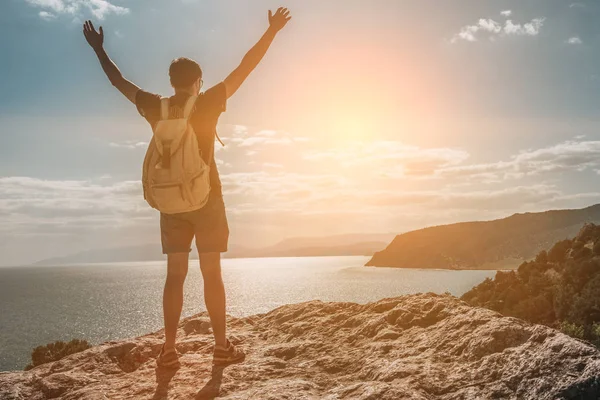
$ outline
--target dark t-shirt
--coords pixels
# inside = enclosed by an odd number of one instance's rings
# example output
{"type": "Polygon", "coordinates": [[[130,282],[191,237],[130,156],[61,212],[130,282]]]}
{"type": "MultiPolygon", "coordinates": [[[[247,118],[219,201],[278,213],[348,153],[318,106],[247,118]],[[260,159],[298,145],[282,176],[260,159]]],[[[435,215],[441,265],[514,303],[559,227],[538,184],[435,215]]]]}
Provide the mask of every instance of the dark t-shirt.
{"type": "MultiPolygon", "coordinates": [[[[210,173],[211,188],[215,191],[221,193],[221,184],[214,156],[214,148],[217,122],[222,112],[226,111],[226,105],[227,97],[224,83],[220,83],[204,92],[200,94],[196,102],[195,108],[190,118],[190,122],[197,136],[199,147],[203,158],[206,163],[211,166],[210,173]]],[[[154,128],[155,124],[160,120],[161,96],[140,90],[137,94],[136,99],[137,108],[139,112],[150,124],[154,128]]],[[[183,108],[190,95],[185,94],[176,94],[170,98],[169,107],[179,107],[183,108]]]]}

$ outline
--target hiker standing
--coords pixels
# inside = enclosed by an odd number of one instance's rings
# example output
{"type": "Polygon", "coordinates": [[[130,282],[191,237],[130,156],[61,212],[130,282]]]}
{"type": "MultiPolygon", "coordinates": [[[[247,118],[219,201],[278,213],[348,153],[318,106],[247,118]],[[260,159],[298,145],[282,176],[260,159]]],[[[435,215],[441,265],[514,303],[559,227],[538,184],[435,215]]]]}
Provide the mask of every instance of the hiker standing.
{"type": "Polygon", "coordinates": [[[221,253],[227,251],[229,232],[219,175],[214,157],[214,141],[218,137],[216,128],[219,117],[226,109],[226,103],[261,61],[279,31],[285,27],[291,17],[287,8],[279,8],[275,13],[269,12],[269,27],[258,42],[246,55],[238,67],[222,82],[202,93],[202,70],[196,62],[187,58],[174,59],[169,69],[170,81],[175,93],[167,98],[144,91],[124,77],[103,48],[104,33],[101,26],[97,32],[90,20],[82,25],[85,38],[97,55],[103,69],[111,83],[115,87],[137,107],[138,111],[150,124],[154,132],[143,166],[144,197],[152,207],[160,211],[160,222],[162,249],[167,256],[167,275],[163,296],[165,340],[157,361],[159,367],[179,367],[179,361],[175,346],[177,329],[183,305],[183,288],[188,269],[189,252],[195,237],[204,283],[204,294],[206,307],[210,316],[215,342],[213,364],[222,366],[243,361],[246,354],[228,340],[226,334],[226,298],[220,263],[221,253]]]}

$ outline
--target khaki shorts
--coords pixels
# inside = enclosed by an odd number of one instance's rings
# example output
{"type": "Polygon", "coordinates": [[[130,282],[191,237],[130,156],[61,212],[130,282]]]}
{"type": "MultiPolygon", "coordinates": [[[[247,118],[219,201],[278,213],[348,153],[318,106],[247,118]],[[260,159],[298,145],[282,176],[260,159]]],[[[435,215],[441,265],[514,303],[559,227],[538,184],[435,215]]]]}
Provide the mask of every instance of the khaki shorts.
{"type": "Polygon", "coordinates": [[[201,210],[177,214],[161,214],[160,220],[162,248],[163,254],[184,253],[190,252],[194,236],[199,254],[208,253],[220,253],[227,252],[228,246],[229,230],[223,198],[220,190],[212,190],[208,202],[201,210]]]}

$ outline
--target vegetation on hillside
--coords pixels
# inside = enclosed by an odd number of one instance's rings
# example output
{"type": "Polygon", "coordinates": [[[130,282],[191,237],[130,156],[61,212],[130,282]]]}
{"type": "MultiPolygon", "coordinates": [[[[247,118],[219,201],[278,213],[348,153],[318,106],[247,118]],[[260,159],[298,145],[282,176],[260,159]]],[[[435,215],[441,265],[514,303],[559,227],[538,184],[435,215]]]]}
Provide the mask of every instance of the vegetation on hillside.
{"type": "Polygon", "coordinates": [[[67,343],[62,341],[58,341],[41,346],[36,347],[31,354],[32,359],[32,363],[26,366],[25,370],[31,369],[39,365],[59,360],[69,355],[83,351],[91,347],[91,345],[85,340],[74,339],[67,343]]]}
{"type": "Polygon", "coordinates": [[[573,240],[564,240],[557,243],[548,251],[541,251],[533,261],[524,263],[515,271],[497,273],[494,279],[488,279],[462,296],[464,300],[472,305],[486,307],[508,316],[514,316],[535,323],[543,324],[559,329],[572,336],[589,341],[600,347],[600,226],[587,223],[573,240]]]}

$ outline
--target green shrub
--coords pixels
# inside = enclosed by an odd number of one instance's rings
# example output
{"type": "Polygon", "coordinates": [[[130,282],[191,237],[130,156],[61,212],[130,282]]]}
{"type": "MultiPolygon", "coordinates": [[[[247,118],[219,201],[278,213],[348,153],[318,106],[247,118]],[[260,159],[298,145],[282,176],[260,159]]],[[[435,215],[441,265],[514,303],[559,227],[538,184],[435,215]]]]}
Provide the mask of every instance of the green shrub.
{"type": "Polygon", "coordinates": [[[559,241],[547,252],[540,252],[534,261],[524,262],[516,272],[498,273],[493,280],[488,279],[462,296],[463,300],[475,306],[490,308],[505,315],[519,318],[535,323],[539,323],[558,328],[568,335],[591,342],[600,347],[600,258],[600,227],[593,224],[586,224],[576,239],[559,241]],[[586,245],[594,241],[593,250],[586,245]]]}
{"type": "Polygon", "coordinates": [[[32,362],[25,367],[25,371],[43,364],[59,360],[69,355],[83,351],[91,347],[91,345],[85,340],[74,339],[67,343],[59,341],[42,346],[36,347],[31,354],[32,362]]]}
{"type": "Polygon", "coordinates": [[[576,325],[576,324],[565,321],[563,321],[560,325],[560,331],[572,337],[578,338],[580,339],[584,339],[585,333],[584,327],[580,325],[576,325]]]}

